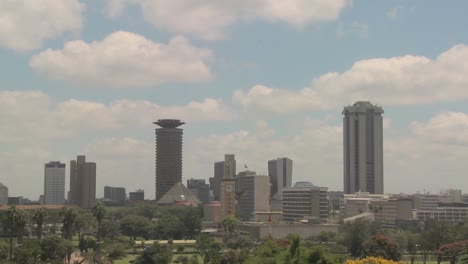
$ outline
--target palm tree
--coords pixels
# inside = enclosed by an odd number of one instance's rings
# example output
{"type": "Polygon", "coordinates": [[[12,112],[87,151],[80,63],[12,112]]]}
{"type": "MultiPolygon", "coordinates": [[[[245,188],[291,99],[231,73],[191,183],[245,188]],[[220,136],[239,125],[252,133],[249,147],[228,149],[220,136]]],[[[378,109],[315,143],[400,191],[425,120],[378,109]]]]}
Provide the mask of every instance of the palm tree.
{"type": "Polygon", "coordinates": [[[15,205],[11,205],[7,212],[7,219],[9,230],[9,259],[12,260],[13,256],[13,235],[16,231],[16,221],[18,213],[18,210],[15,205]]]}
{"type": "Polygon", "coordinates": [[[47,211],[43,208],[39,208],[33,213],[32,218],[33,220],[36,224],[36,234],[38,239],[41,240],[42,236],[43,226],[45,218],[47,215],[47,211]]]}
{"type": "Polygon", "coordinates": [[[11,205],[7,212],[7,217],[8,225],[10,230],[9,239],[10,248],[9,250],[10,260],[12,259],[13,255],[13,237],[15,233],[17,236],[17,243],[22,245],[23,241],[23,236],[24,230],[29,218],[28,214],[26,211],[17,209],[15,205],[11,205]]]}
{"type": "Polygon", "coordinates": [[[234,216],[230,215],[228,215],[222,222],[222,226],[224,227],[225,233],[225,235],[228,231],[231,237],[237,225],[237,220],[234,216]]]}
{"type": "Polygon", "coordinates": [[[99,247],[101,236],[101,224],[106,214],[106,210],[105,206],[101,203],[97,203],[95,207],[92,210],[93,216],[95,217],[98,224],[97,229],[97,234],[96,239],[98,247],[98,251],[100,247],[99,247]]]}
{"type": "Polygon", "coordinates": [[[60,215],[63,219],[62,220],[64,232],[64,237],[69,240],[72,240],[73,234],[73,227],[76,220],[77,220],[78,214],[74,208],[70,208],[64,207],[60,213],[60,215]]]}
{"type": "Polygon", "coordinates": [[[23,244],[23,237],[25,228],[29,220],[29,215],[26,211],[22,210],[18,210],[15,221],[16,225],[17,237],[17,243],[21,245],[23,244]]]}

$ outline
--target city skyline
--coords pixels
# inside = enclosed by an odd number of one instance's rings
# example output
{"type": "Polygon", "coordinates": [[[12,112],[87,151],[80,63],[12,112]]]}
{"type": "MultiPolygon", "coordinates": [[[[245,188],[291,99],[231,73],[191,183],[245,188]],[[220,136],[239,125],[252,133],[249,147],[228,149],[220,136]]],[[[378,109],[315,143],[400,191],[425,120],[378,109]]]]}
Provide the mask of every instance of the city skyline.
{"type": "Polygon", "coordinates": [[[468,128],[468,35],[465,31],[467,2],[459,1],[449,4],[439,1],[368,1],[322,0],[318,2],[299,0],[286,1],[280,9],[274,7],[275,1],[241,1],[234,7],[230,1],[187,1],[187,6],[171,5],[172,1],[111,0],[99,1],[88,0],[38,1],[0,1],[0,62],[2,81],[0,88],[0,154],[1,182],[7,186],[11,196],[24,196],[35,200],[43,191],[43,163],[53,160],[68,161],[79,153],[98,163],[97,196],[102,198],[104,185],[123,186],[129,191],[145,188],[147,198],[155,197],[154,180],[154,120],[168,118],[184,119],[184,180],[191,178],[207,179],[212,176],[213,163],[226,153],[234,153],[239,167],[245,165],[261,174],[267,173],[266,161],[274,157],[288,157],[294,160],[294,181],[309,181],[318,186],[328,186],[330,190],[341,190],[343,185],[342,108],[357,101],[369,101],[384,107],[384,158],[385,192],[437,191],[441,189],[458,188],[468,190],[464,177],[468,171],[468,139],[463,135],[468,128]]]}

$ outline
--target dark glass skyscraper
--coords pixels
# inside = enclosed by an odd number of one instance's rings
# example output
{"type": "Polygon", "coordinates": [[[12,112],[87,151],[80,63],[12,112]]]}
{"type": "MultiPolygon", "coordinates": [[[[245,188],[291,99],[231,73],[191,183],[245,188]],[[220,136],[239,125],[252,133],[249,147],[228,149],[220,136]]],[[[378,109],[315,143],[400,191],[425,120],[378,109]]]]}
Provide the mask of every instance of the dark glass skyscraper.
{"type": "Polygon", "coordinates": [[[161,127],[156,129],[156,158],[155,165],[156,185],[155,189],[156,193],[156,202],[177,183],[182,181],[182,153],[183,133],[183,129],[177,128],[185,123],[175,119],[161,119],[153,123],[161,127]]]}
{"type": "Polygon", "coordinates": [[[382,120],[383,109],[379,106],[374,105],[367,101],[360,101],[344,108],[343,113],[343,135],[344,167],[344,193],[348,194],[360,191],[376,194],[381,194],[384,192],[383,171],[383,118],[382,120]]]}

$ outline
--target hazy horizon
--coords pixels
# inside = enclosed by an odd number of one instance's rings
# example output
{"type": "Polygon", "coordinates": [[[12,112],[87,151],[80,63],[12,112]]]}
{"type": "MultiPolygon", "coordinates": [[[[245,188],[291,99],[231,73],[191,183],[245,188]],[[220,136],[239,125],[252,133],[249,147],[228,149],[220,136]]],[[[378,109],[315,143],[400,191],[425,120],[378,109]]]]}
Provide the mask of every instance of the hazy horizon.
{"type": "Polygon", "coordinates": [[[2,82],[0,89],[0,182],[8,186],[10,196],[22,196],[37,200],[43,189],[45,163],[58,160],[66,164],[66,188],[68,192],[70,161],[80,155],[97,164],[97,197],[102,197],[104,185],[125,187],[127,192],[144,189],[146,199],[154,199],[155,125],[156,119],[171,118],[184,120],[183,183],[190,178],[208,179],[213,176],[213,163],[224,159],[224,153],[236,154],[238,172],[246,166],[260,174],[267,174],[267,160],[285,156],[293,160],[293,182],[305,181],[334,190],[343,189],[342,108],[357,101],[371,101],[384,109],[384,189],[386,193],[427,191],[435,193],[448,188],[467,190],[468,154],[468,36],[466,32],[468,2],[412,1],[290,0],[203,1],[193,0],[73,0],[51,1],[18,0],[0,2],[0,63],[2,82]]]}

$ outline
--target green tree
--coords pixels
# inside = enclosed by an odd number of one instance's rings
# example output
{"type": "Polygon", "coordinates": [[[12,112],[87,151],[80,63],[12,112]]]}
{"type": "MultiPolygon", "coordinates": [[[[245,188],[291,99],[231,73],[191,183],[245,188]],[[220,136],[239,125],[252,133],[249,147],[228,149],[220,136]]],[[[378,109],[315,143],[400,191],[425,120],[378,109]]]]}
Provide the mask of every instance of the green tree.
{"type": "Polygon", "coordinates": [[[97,222],[97,233],[96,237],[98,248],[98,253],[100,249],[101,235],[101,225],[104,218],[106,214],[106,210],[105,206],[101,203],[97,203],[95,207],[92,210],[93,215],[95,218],[97,222]]]}
{"type": "Polygon", "coordinates": [[[120,229],[122,233],[122,234],[127,236],[131,239],[134,240],[139,236],[145,236],[146,233],[145,233],[147,226],[151,224],[151,223],[146,217],[135,215],[126,215],[121,219],[120,224],[120,229]]]}
{"type": "Polygon", "coordinates": [[[185,227],[181,220],[176,216],[171,214],[165,214],[158,220],[156,228],[157,228],[158,236],[159,239],[179,239],[183,238],[184,234],[186,234],[185,229],[185,227]]]}
{"type": "Polygon", "coordinates": [[[120,225],[118,222],[106,219],[104,219],[101,226],[101,235],[103,238],[107,238],[111,240],[114,240],[121,235],[120,229],[120,225]]]}
{"type": "Polygon", "coordinates": [[[290,243],[288,251],[287,262],[293,264],[299,264],[300,262],[301,254],[300,241],[300,236],[296,234],[290,234],[289,237],[289,243],[290,243]]]}
{"type": "Polygon", "coordinates": [[[321,247],[313,247],[308,254],[306,262],[312,264],[337,264],[341,263],[336,257],[325,250],[321,247]]]}
{"type": "Polygon", "coordinates": [[[145,249],[141,255],[137,257],[137,258],[134,263],[137,264],[169,264],[171,261],[172,257],[172,253],[168,246],[166,245],[158,245],[160,244],[156,242],[150,247],[145,249]]]}
{"type": "Polygon", "coordinates": [[[372,237],[371,239],[365,241],[362,246],[362,250],[361,257],[365,258],[366,257],[370,257],[372,256],[385,258],[383,259],[398,261],[401,257],[401,253],[398,249],[397,245],[392,241],[386,237],[381,235],[377,235],[372,237]]]}
{"type": "Polygon", "coordinates": [[[73,234],[73,228],[76,221],[78,217],[78,215],[77,211],[73,208],[64,207],[61,212],[60,215],[62,218],[63,227],[64,233],[64,238],[70,240],[72,240],[73,234]]]}
{"type": "Polygon", "coordinates": [[[47,215],[47,211],[43,208],[38,208],[40,209],[35,210],[32,216],[32,218],[36,225],[36,235],[39,240],[41,240],[43,231],[43,226],[45,219],[47,215]]]}
{"type": "Polygon", "coordinates": [[[2,240],[0,240],[0,263],[3,263],[7,261],[8,260],[8,256],[9,248],[8,243],[7,243],[2,240]]]}
{"type": "Polygon", "coordinates": [[[10,254],[10,261],[13,257],[13,236],[17,235],[18,244],[22,244],[23,242],[23,235],[25,227],[28,221],[28,215],[25,211],[17,209],[15,205],[11,205],[7,212],[7,224],[9,228],[9,235],[10,251],[9,256],[10,254]]]}
{"type": "Polygon", "coordinates": [[[228,231],[230,235],[232,238],[232,235],[234,232],[237,226],[237,220],[234,216],[230,215],[229,215],[222,221],[222,225],[224,229],[226,235],[228,231]]]}
{"type": "Polygon", "coordinates": [[[181,219],[183,224],[184,224],[186,233],[185,236],[190,239],[197,235],[201,230],[201,223],[202,225],[201,217],[196,209],[190,207],[188,211],[185,216],[181,219]]]}
{"type": "Polygon", "coordinates": [[[73,246],[72,242],[63,238],[55,236],[49,236],[42,239],[40,244],[41,254],[41,260],[45,263],[63,263],[63,260],[67,255],[72,250],[73,246]]]}
{"type": "Polygon", "coordinates": [[[371,234],[371,224],[367,221],[361,219],[357,219],[357,220],[351,223],[347,223],[343,225],[341,232],[342,234],[342,238],[340,242],[345,246],[346,246],[351,256],[356,257],[360,257],[362,249],[362,245],[366,240],[370,238],[371,234]]]}
{"type": "Polygon", "coordinates": [[[22,246],[15,249],[14,257],[13,259],[13,263],[23,264],[32,264],[41,263],[40,251],[40,242],[37,240],[27,240],[22,246]]]}

